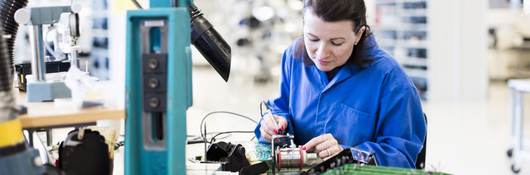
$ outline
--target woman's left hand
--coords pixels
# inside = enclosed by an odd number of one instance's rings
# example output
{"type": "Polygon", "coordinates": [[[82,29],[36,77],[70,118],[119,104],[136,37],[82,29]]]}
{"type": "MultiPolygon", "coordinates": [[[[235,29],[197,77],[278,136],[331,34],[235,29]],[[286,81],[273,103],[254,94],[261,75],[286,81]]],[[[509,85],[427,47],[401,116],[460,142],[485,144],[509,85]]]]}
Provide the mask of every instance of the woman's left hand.
{"type": "Polygon", "coordinates": [[[303,146],[302,149],[304,149],[309,152],[315,152],[320,158],[324,159],[336,154],[343,150],[342,146],[340,145],[339,144],[337,140],[330,134],[326,134],[318,136],[312,139],[303,146]]]}

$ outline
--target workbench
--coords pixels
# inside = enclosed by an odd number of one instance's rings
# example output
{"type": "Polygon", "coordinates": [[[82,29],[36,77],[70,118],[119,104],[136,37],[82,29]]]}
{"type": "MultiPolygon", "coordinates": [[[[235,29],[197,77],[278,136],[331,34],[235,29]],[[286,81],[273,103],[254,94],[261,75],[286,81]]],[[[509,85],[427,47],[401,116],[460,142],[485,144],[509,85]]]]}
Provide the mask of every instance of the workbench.
{"type": "Polygon", "coordinates": [[[30,145],[33,145],[33,132],[45,131],[47,136],[47,144],[51,146],[51,129],[57,128],[74,127],[79,127],[96,125],[97,121],[108,120],[121,120],[125,118],[125,113],[123,108],[115,107],[105,107],[101,106],[84,109],[80,109],[64,106],[55,105],[54,102],[48,102],[30,103],[25,100],[25,93],[14,90],[18,105],[24,105],[27,109],[27,114],[20,116],[22,128],[29,132],[29,139],[30,145]]]}

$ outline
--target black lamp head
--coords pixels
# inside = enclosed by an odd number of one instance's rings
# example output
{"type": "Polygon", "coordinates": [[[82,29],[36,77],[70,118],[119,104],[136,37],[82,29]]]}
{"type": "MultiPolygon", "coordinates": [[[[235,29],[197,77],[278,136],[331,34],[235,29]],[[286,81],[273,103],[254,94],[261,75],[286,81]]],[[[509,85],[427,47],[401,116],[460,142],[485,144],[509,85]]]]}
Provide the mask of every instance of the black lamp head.
{"type": "Polygon", "coordinates": [[[194,4],[191,4],[189,8],[191,19],[191,24],[192,30],[191,39],[192,43],[206,59],[209,63],[219,74],[227,82],[229,77],[230,72],[231,60],[231,48],[227,43],[219,34],[213,27],[200,11],[194,4]]]}

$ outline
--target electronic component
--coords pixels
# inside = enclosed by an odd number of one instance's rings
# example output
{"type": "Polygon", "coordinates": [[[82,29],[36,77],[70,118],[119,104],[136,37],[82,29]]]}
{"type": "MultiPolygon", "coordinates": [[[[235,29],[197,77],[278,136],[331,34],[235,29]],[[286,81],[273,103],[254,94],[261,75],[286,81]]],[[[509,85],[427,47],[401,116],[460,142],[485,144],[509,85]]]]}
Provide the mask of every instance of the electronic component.
{"type": "Polygon", "coordinates": [[[245,148],[240,144],[236,145],[229,143],[224,142],[220,142],[210,145],[206,155],[206,161],[222,161],[221,168],[222,172],[223,171],[239,172],[242,168],[250,166],[250,164],[246,157],[245,152],[245,148]]]}
{"type": "Polygon", "coordinates": [[[272,160],[272,173],[275,174],[277,170],[278,172],[282,170],[282,168],[296,168],[301,171],[305,167],[311,166],[320,163],[322,160],[314,153],[307,153],[306,151],[296,147],[293,141],[294,136],[288,135],[273,135],[271,140],[272,160]]]}
{"type": "Polygon", "coordinates": [[[337,154],[329,158],[323,162],[313,167],[305,172],[307,174],[317,174],[325,172],[328,170],[344,165],[348,164],[352,164],[372,165],[376,165],[375,157],[374,154],[354,148],[348,148],[350,149],[345,149],[337,154]]]}
{"type": "Polygon", "coordinates": [[[311,166],[320,163],[322,160],[318,157],[316,153],[308,153],[304,150],[299,148],[281,148],[277,151],[276,156],[276,168],[279,172],[282,168],[296,168],[300,170],[300,171],[305,167],[311,166]]]}

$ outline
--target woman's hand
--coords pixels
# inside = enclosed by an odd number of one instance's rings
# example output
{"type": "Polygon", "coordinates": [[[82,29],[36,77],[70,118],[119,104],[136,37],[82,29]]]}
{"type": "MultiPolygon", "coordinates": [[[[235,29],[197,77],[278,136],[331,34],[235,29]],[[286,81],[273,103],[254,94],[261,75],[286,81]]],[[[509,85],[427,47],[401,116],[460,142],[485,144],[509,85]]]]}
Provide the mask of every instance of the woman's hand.
{"type": "Polygon", "coordinates": [[[272,117],[266,117],[262,119],[261,124],[260,130],[261,132],[261,137],[266,140],[266,141],[271,142],[272,135],[274,135],[278,134],[279,130],[281,130],[285,131],[287,127],[288,124],[286,119],[284,117],[278,116],[274,116],[276,121],[279,123],[275,124],[275,122],[272,117]],[[277,126],[279,128],[276,128],[276,124],[277,126]]]}
{"type": "Polygon", "coordinates": [[[309,152],[313,152],[317,153],[318,156],[323,159],[327,158],[336,154],[343,150],[342,146],[340,146],[337,140],[330,134],[326,134],[318,136],[312,139],[303,146],[302,149],[304,149],[308,151],[309,152]]]}

